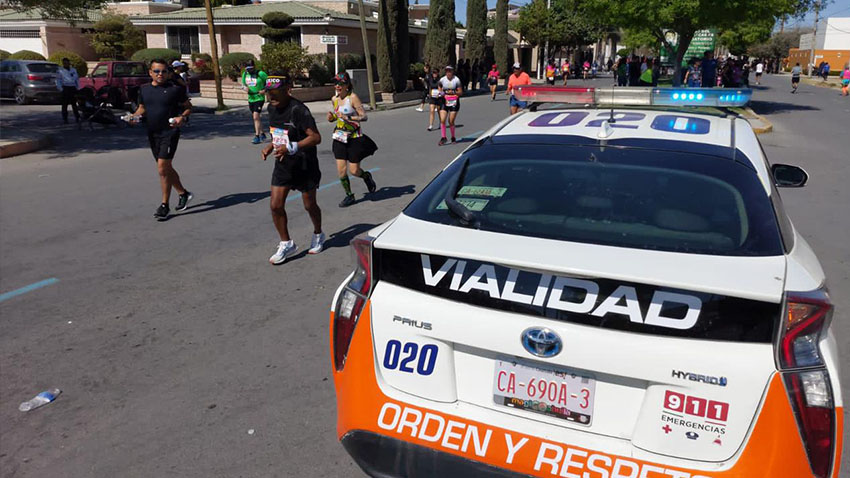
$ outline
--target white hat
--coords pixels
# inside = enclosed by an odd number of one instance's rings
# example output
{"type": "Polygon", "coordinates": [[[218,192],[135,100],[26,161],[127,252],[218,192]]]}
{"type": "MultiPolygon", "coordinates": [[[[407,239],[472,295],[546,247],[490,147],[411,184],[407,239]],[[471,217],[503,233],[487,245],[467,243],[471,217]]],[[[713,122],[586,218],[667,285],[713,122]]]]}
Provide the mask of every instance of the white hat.
{"type": "Polygon", "coordinates": [[[513,69],[517,69],[521,68],[520,62],[519,64],[518,62],[513,64],[513,69]]]}
{"type": "Polygon", "coordinates": [[[176,67],[183,66],[186,64],[179,60],[174,60],[171,65],[172,67],[176,67]]]}

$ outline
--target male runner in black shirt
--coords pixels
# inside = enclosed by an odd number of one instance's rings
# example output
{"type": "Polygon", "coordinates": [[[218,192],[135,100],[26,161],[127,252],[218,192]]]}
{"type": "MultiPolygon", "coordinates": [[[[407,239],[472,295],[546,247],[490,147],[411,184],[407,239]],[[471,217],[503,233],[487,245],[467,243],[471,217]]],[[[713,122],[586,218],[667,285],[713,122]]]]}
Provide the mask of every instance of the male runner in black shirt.
{"type": "Polygon", "coordinates": [[[273,142],[262,149],[261,156],[264,162],[273,151],[275,161],[272,178],[270,206],[274,224],[280,236],[280,242],[276,252],[268,260],[274,265],[282,264],[289,257],[295,254],[297,247],[289,235],[287,224],[288,220],[285,208],[286,197],[291,189],[301,191],[303,204],[309,215],[314,227],[309,254],[315,254],[322,251],[325,238],[321,226],[321,211],[316,201],[316,193],[321,179],[316,146],[322,141],[314,119],[309,110],[302,102],[290,96],[292,84],[289,76],[269,76],[266,82],[266,88],[269,101],[268,113],[273,142]]]}
{"type": "Polygon", "coordinates": [[[193,195],[183,187],[177,172],[172,166],[172,160],[176,151],[180,135],[180,127],[191,112],[191,104],[186,93],[186,89],[170,81],[167,64],[164,60],[156,59],[151,61],[149,73],[153,82],[141,86],[139,93],[139,106],[133,116],[146,116],[149,144],[158,168],[162,193],[162,202],[153,216],[160,221],[167,219],[170,211],[169,202],[172,187],[179,193],[179,200],[175,211],[184,211],[193,195]]]}

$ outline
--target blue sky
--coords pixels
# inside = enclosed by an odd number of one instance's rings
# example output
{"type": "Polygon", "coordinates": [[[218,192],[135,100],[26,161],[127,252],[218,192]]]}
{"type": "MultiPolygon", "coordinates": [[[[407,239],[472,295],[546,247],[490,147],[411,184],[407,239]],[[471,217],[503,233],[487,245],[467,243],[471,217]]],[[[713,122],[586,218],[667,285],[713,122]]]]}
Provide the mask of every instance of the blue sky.
{"type": "MultiPolygon", "coordinates": [[[[466,14],[467,0],[455,0],[455,6],[456,20],[462,22],[460,23],[466,24],[466,14]]],[[[530,2],[532,0],[509,0],[509,3],[524,5],[530,2]]],[[[496,0],[487,0],[488,8],[494,8],[496,5],[496,0]]],[[[428,3],[427,0],[420,0],[420,3],[428,3]]],[[[842,0],[845,1],[850,1],[850,0],[842,0]]]]}

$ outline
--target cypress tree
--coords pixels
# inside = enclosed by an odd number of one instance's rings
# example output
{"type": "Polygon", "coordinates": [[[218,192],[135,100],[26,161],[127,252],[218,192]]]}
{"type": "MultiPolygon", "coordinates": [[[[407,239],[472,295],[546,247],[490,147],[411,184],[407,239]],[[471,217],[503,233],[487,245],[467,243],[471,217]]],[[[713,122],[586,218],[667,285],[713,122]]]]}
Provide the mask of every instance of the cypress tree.
{"type": "Polygon", "coordinates": [[[379,2],[378,48],[377,53],[379,79],[382,91],[389,92],[400,92],[405,90],[409,64],[409,38],[407,4],[405,0],[387,0],[379,2]]]}
{"type": "Polygon", "coordinates": [[[507,15],[507,10],[508,0],[497,0],[495,23],[494,42],[494,54],[496,62],[500,72],[506,76],[510,73],[508,70],[508,45],[507,32],[508,28],[507,15]]]}
{"type": "Polygon", "coordinates": [[[486,48],[487,10],[486,0],[469,0],[467,6],[467,22],[466,43],[465,56],[472,62],[477,61],[480,63],[484,60],[486,48]]]}
{"type": "Polygon", "coordinates": [[[429,10],[428,23],[426,32],[425,61],[434,67],[440,69],[447,65],[456,65],[456,54],[455,5],[454,0],[431,0],[429,10]]]}

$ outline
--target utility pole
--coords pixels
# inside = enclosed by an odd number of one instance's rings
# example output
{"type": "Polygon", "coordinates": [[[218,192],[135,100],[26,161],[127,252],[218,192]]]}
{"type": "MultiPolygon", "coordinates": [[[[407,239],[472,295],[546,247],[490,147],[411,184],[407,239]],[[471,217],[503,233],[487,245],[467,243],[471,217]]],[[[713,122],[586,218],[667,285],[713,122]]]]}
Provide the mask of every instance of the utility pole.
{"type": "Polygon", "coordinates": [[[220,71],[216,37],[211,4],[210,0],[204,0],[207,24],[210,38],[212,64],[216,89],[217,105],[217,110],[222,110],[226,109],[223,100],[221,77],[220,71]]]}
{"type": "Polygon", "coordinates": [[[549,51],[549,15],[551,11],[551,0],[547,0],[547,9],[546,34],[547,38],[546,40],[543,54],[540,59],[539,64],[537,75],[537,79],[541,79],[542,71],[546,65],[546,57],[549,51]]]}
{"type": "MultiPolygon", "coordinates": [[[[376,110],[376,104],[371,60],[368,40],[365,19],[363,0],[358,0],[359,8],[359,13],[361,30],[365,57],[367,69],[367,77],[369,92],[370,105],[372,110],[376,110]]],[[[204,0],[208,2],[210,0],[204,0]]]]}
{"type": "Polygon", "coordinates": [[[813,76],[814,69],[815,55],[815,50],[817,42],[817,30],[819,17],[820,1],[816,0],[814,4],[815,15],[814,22],[813,32],[812,43],[810,51],[809,72],[809,77],[813,76]]]}

